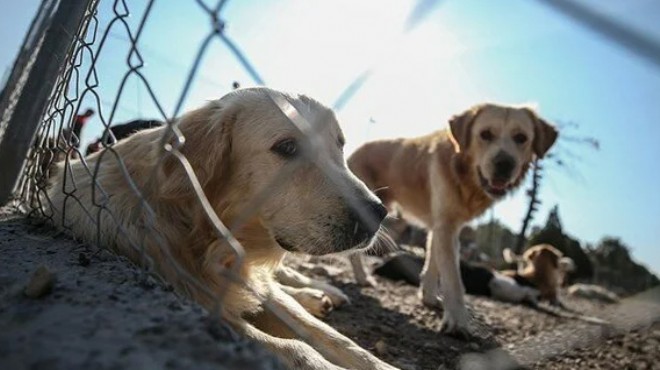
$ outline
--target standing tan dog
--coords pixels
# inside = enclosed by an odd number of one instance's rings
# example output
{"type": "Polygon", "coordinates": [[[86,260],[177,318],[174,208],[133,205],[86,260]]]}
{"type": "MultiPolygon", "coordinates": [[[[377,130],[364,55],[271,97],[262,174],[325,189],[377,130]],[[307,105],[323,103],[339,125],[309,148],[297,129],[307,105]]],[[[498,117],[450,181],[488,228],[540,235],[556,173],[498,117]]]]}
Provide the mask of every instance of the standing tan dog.
{"type": "MultiPolygon", "coordinates": [[[[422,222],[430,231],[421,287],[422,300],[427,306],[440,306],[440,283],[444,294],[443,332],[466,333],[469,317],[464,301],[464,290],[459,271],[459,244],[456,236],[464,224],[481,214],[510,191],[520,184],[531,162],[536,158],[541,158],[555,142],[557,135],[555,128],[542,119],[531,108],[481,104],[451,118],[448,129],[417,138],[374,141],[358,148],[348,161],[350,169],[372,189],[388,207],[396,202],[406,215],[422,222]]],[[[356,254],[351,260],[359,283],[369,283],[360,258],[356,254]]]]}
{"type": "Polygon", "coordinates": [[[174,144],[166,126],[141,131],[115,144],[112,151],[101,151],[79,161],[71,161],[70,169],[59,168],[44,203],[52,206],[50,211],[57,226],[81,239],[113,249],[139,263],[151,260],[154,268],[180,292],[188,295],[210,310],[217,309],[215,297],[224,294],[220,314],[240,332],[269,348],[291,369],[394,369],[309,313],[272,278],[286,251],[310,254],[323,254],[368,247],[372,242],[387,209],[348,169],[343,154],[344,138],[333,111],[304,95],[291,95],[264,88],[255,88],[235,91],[181,117],[176,125],[186,138],[180,150],[191,167],[184,167],[175,156],[163,157],[163,138],[174,144]],[[194,172],[211,208],[246,251],[238,272],[243,283],[223,278],[222,273],[237,266],[234,254],[227,241],[216,234],[188,176],[190,168],[194,172]],[[262,304],[265,298],[281,316],[276,316],[262,304]],[[308,123],[307,127],[297,127],[291,120],[308,123]],[[144,210],[143,200],[151,206],[153,214],[144,210]],[[369,215],[373,222],[366,222],[359,212],[369,215]],[[196,284],[185,278],[186,274],[195,278],[196,284]],[[157,174],[157,181],[151,181],[151,173],[157,174]],[[294,331],[285,321],[300,330],[294,331]]]}

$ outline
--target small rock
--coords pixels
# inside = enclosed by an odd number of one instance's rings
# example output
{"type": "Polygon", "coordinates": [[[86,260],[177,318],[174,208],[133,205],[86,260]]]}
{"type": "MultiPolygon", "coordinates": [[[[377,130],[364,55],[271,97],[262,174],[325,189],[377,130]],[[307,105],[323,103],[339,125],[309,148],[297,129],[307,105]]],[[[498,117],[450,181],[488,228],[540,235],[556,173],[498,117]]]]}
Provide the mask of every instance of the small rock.
{"type": "Polygon", "coordinates": [[[408,360],[400,360],[397,364],[400,369],[403,370],[417,370],[417,366],[412,362],[408,360]]]}
{"type": "Polygon", "coordinates": [[[45,266],[40,266],[33,274],[31,278],[24,291],[24,293],[27,297],[34,298],[39,298],[51,292],[55,282],[55,274],[47,269],[45,266]]]}
{"type": "Polygon", "coordinates": [[[78,256],[78,261],[79,265],[84,267],[89,266],[90,262],[90,261],[89,257],[85,254],[81,252],[78,256]]]}
{"type": "Polygon", "coordinates": [[[387,344],[381,339],[375,343],[375,350],[377,354],[382,356],[383,355],[387,354],[388,350],[387,344]]]}

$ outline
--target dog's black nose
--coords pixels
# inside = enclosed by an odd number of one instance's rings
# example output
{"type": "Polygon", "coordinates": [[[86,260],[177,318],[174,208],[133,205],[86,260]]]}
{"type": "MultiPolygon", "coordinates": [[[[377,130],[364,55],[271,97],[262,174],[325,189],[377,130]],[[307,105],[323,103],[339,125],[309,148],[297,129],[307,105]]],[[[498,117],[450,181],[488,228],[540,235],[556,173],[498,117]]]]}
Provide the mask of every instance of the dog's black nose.
{"type": "Polygon", "coordinates": [[[355,212],[358,222],[359,228],[368,233],[371,234],[375,233],[380,227],[381,223],[388,213],[387,209],[379,200],[365,200],[360,203],[360,211],[355,212]]]}
{"type": "Polygon", "coordinates": [[[380,202],[378,201],[374,201],[370,203],[368,207],[370,211],[379,224],[384,220],[388,213],[388,212],[387,208],[380,202]]]}
{"type": "Polygon", "coordinates": [[[500,151],[493,159],[494,172],[493,176],[495,180],[506,181],[510,179],[513,171],[516,165],[515,159],[510,155],[503,151],[500,151]]]}

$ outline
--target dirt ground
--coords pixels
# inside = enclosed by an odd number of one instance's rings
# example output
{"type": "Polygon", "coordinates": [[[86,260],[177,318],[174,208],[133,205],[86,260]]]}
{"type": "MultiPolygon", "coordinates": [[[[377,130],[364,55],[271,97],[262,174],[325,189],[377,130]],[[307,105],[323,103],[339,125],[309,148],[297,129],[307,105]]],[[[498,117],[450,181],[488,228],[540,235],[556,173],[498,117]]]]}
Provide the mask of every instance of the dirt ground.
{"type": "MultiPolygon", "coordinates": [[[[201,308],[179,298],[122,259],[52,234],[48,229],[35,229],[18,219],[9,219],[6,213],[0,212],[0,369],[161,369],[206,368],[235,369],[272,369],[280,367],[271,355],[254,344],[239,338],[227,327],[210,325],[201,308]],[[46,266],[56,277],[52,291],[40,298],[29,298],[22,292],[32,273],[40,266],[46,266]]],[[[316,258],[293,256],[286,261],[308,275],[330,281],[341,288],[350,296],[352,303],[332,312],[327,322],[382,358],[403,369],[488,369],[521,367],[544,369],[660,369],[660,290],[655,290],[616,305],[602,305],[565,297],[566,304],[576,311],[609,320],[610,325],[595,325],[573,319],[559,318],[524,307],[469,296],[467,300],[474,315],[473,326],[476,337],[466,341],[439,334],[441,312],[423,307],[419,302],[415,287],[380,279],[375,289],[355,286],[345,256],[316,258]]]]}
{"type": "Polygon", "coordinates": [[[212,325],[200,307],[179,298],[148,275],[144,274],[126,260],[106,252],[100,252],[60,236],[54,236],[50,229],[35,229],[16,219],[10,219],[0,208],[0,370],[43,369],[282,369],[272,355],[256,345],[240,338],[226,326],[212,325]],[[38,298],[26,297],[24,289],[33,274],[42,265],[54,274],[53,287],[38,298]]]}
{"type": "MultiPolygon", "coordinates": [[[[521,367],[542,369],[660,369],[660,290],[655,290],[615,305],[598,304],[578,298],[562,297],[567,306],[575,311],[607,320],[611,325],[596,325],[573,319],[557,317],[525,307],[495,301],[485,298],[468,296],[467,301],[474,316],[472,327],[477,336],[468,341],[439,334],[442,310],[432,310],[421,305],[417,297],[417,287],[377,277],[378,286],[374,288],[355,286],[346,257],[325,257],[319,258],[293,257],[288,259],[289,264],[297,267],[307,275],[330,281],[345,291],[352,300],[351,304],[331,313],[327,322],[382,358],[404,369],[487,369],[521,367]]],[[[371,258],[372,263],[378,263],[378,258],[371,258]]]]}

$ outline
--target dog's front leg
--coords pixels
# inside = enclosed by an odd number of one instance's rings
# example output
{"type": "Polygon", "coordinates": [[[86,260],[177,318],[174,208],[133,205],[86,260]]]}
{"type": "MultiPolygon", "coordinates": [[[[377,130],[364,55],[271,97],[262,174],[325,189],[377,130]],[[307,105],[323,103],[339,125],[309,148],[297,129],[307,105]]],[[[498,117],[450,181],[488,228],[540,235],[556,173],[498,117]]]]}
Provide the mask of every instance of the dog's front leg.
{"type": "Polygon", "coordinates": [[[444,299],[443,301],[444,311],[441,331],[446,333],[461,334],[466,335],[468,331],[469,315],[466,308],[464,300],[464,289],[460,273],[460,265],[459,244],[457,235],[458,227],[448,223],[435,229],[433,247],[438,249],[438,259],[437,263],[440,267],[440,273],[442,290],[444,299]]]}
{"type": "Polygon", "coordinates": [[[441,332],[467,335],[469,317],[464,300],[464,290],[460,275],[459,246],[457,234],[460,225],[443,218],[435,223],[430,239],[422,286],[422,292],[425,304],[437,302],[438,289],[437,284],[439,275],[444,299],[442,303],[444,311],[441,332]]]}
{"type": "Polygon", "coordinates": [[[271,296],[269,300],[273,308],[286,318],[286,324],[279,318],[265,311],[260,320],[261,325],[257,326],[274,336],[299,339],[304,341],[321,354],[324,358],[338,366],[353,369],[394,370],[396,368],[379,359],[325,323],[316,318],[309,313],[294,299],[282,291],[277,287],[273,287],[271,296]],[[289,325],[294,326],[298,331],[292,330],[289,325]]]}
{"type": "Polygon", "coordinates": [[[311,370],[346,370],[346,368],[341,367],[330,362],[308,344],[295,339],[283,338],[271,335],[249,323],[243,323],[238,327],[249,338],[261,344],[276,355],[281,362],[288,368],[292,369],[311,370]]]}
{"type": "Polygon", "coordinates": [[[357,283],[361,286],[372,287],[376,287],[377,284],[374,278],[366,269],[364,265],[364,258],[359,251],[350,255],[349,258],[354,274],[357,283]]]}
{"type": "Polygon", "coordinates": [[[433,248],[434,233],[432,229],[428,234],[427,240],[425,260],[421,276],[421,284],[420,289],[422,300],[425,306],[436,308],[442,307],[440,296],[440,266],[438,263],[437,248],[433,248]]]}

